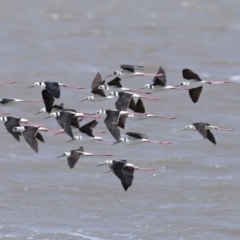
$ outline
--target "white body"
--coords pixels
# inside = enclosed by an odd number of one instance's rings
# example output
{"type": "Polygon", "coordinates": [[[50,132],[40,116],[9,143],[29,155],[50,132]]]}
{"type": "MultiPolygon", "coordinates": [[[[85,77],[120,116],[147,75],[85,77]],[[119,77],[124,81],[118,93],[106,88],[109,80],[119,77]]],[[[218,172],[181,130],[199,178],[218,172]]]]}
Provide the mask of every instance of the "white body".
{"type": "Polygon", "coordinates": [[[163,86],[159,85],[153,86],[152,84],[148,84],[144,86],[145,89],[149,89],[151,91],[156,92],[160,92],[172,89],[175,89],[175,87],[171,86],[163,86]]]}
{"type": "Polygon", "coordinates": [[[120,137],[119,142],[129,145],[135,145],[146,142],[150,142],[149,141],[148,139],[141,139],[129,137],[127,138],[121,138],[120,137]]]}
{"type": "Polygon", "coordinates": [[[186,82],[182,82],[177,86],[180,87],[186,87],[190,89],[197,88],[203,86],[204,82],[205,83],[207,82],[205,81],[190,80],[186,82]]]}
{"type": "Polygon", "coordinates": [[[96,140],[94,141],[100,141],[103,139],[100,137],[95,136],[93,137],[88,135],[83,133],[83,134],[79,136],[75,136],[74,139],[75,140],[82,142],[87,142],[96,140]]]}
{"type": "Polygon", "coordinates": [[[148,118],[155,117],[154,115],[150,114],[136,115],[132,114],[128,114],[127,117],[132,120],[135,121],[144,120],[148,118]]]}

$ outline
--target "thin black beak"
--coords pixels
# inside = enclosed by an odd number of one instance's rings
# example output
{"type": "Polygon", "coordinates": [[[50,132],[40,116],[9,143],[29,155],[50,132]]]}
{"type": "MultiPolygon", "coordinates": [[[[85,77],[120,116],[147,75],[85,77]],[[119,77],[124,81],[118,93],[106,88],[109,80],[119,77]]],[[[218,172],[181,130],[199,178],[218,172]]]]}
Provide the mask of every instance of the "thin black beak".
{"type": "Polygon", "coordinates": [[[113,76],[112,74],[105,77],[106,78],[113,76]]]}
{"type": "Polygon", "coordinates": [[[33,115],[36,115],[41,113],[42,112],[38,112],[33,115]]]}
{"type": "Polygon", "coordinates": [[[137,90],[142,90],[146,88],[144,87],[143,87],[137,90]]]}
{"type": "Polygon", "coordinates": [[[79,103],[85,101],[85,99],[78,102],[79,103]]]}
{"type": "Polygon", "coordinates": [[[31,86],[26,89],[29,89],[34,87],[35,86],[31,86]]]}
{"type": "Polygon", "coordinates": [[[100,164],[95,167],[103,166],[105,163],[101,164],[100,164]]]}
{"type": "Polygon", "coordinates": [[[50,116],[46,117],[43,119],[47,119],[52,117],[50,116]]]}
{"type": "Polygon", "coordinates": [[[66,142],[71,142],[76,140],[74,139],[70,140],[66,142]]]}
{"type": "Polygon", "coordinates": [[[179,87],[181,85],[179,84],[174,87],[179,87]]]}
{"type": "Polygon", "coordinates": [[[55,158],[55,159],[63,157],[65,155],[62,155],[55,158]]]}
{"type": "Polygon", "coordinates": [[[108,173],[112,171],[110,170],[103,173],[108,173]]]}

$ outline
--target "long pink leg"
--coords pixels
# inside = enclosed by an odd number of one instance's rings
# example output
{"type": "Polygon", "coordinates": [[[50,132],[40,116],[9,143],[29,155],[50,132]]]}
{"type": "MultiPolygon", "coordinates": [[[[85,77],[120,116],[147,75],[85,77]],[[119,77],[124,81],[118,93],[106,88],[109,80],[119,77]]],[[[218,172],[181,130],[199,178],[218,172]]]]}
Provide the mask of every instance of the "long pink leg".
{"type": "Polygon", "coordinates": [[[0,83],[0,85],[11,84],[17,83],[14,81],[10,81],[12,82],[6,82],[0,83]]]}
{"type": "MultiPolygon", "coordinates": [[[[133,92],[145,94],[152,94],[152,93],[148,91],[144,91],[132,90],[126,90],[129,92],[133,92]]],[[[144,87],[144,89],[145,89],[145,88],[144,87]]]]}
{"type": "Polygon", "coordinates": [[[217,127],[216,130],[229,131],[234,131],[234,129],[221,128],[217,127]]]}
{"type": "Polygon", "coordinates": [[[114,156],[111,154],[92,154],[94,155],[90,155],[93,156],[114,156]]]}
{"type": "Polygon", "coordinates": [[[99,133],[108,133],[106,131],[102,130],[93,130],[94,132],[99,133]]]}
{"type": "Polygon", "coordinates": [[[101,139],[97,140],[100,141],[108,143],[114,143],[114,142],[110,140],[101,139]]]}
{"type": "Polygon", "coordinates": [[[212,82],[210,81],[205,83],[212,84],[218,84],[227,83],[231,83],[231,81],[219,81],[213,82],[215,81],[212,82]]]}
{"type": "Polygon", "coordinates": [[[156,170],[156,168],[140,168],[135,166],[133,167],[137,170],[147,171],[156,170]]]}
{"type": "Polygon", "coordinates": [[[23,102],[42,102],[44,100],[40,99],[42,100],[23,100],[23,102]]]}
{"type": "Polygon", "coordinates": [[[96,118],[94,119],[98,118],[102,118],[101,117],[97,115],[98,116],[85,115],[81,116],[78,117],[82,118],[96,118]]]}
{"type": "Polygon", "coordinates": [[[79,89],[85,89],[85,87],[81,86],[72,86],[63,84],[63,85],[60,86],[63,87],[70,88],[79,89]]]}
{"type": "Polygon", "coordinates": [[[138,96],[143,99],[154,100],[159,100],[159,98],[155,97],[150,97],[142,96],[138,96]]]}
{"type": "Polygon", "coordinates": [[[164,76],[164,73],[158,74],[151,74],[145,73],[144,76],[158,77],[163,76],[164,76]]]}
{"type": "Polygon", "coordinates": [[[166,140],[166,142],[162,142],[149,140],[148,142],[150,143],[161,144],[171,144],[171,142],[167,142],[166,140]]]}
{"type": "Polygon", "coordinates": [[[0,115],[7,115],[11,113],[9,112],[3,112],[5,113],[0,113],[0,115]]]}

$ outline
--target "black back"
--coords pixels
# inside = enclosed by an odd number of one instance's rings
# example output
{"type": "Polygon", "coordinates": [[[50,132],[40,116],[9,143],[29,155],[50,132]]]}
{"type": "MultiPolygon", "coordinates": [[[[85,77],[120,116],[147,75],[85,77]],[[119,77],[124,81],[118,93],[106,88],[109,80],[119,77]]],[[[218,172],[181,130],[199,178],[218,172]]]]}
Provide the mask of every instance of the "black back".
{"type": "Polygon", "coordinates": [[[72,150],[71,151],[71,155],[68,157],[67,161],[68,159],[68,164],[70,168],[73,168],[76,164],[80,158],[83,154],[84,153],[80,153],[83,152],[84,152],[84,148],[80,146],[78,149],[72,150]],[[79,151],[80,151],[80,152],[76,152],[79,151]]]}

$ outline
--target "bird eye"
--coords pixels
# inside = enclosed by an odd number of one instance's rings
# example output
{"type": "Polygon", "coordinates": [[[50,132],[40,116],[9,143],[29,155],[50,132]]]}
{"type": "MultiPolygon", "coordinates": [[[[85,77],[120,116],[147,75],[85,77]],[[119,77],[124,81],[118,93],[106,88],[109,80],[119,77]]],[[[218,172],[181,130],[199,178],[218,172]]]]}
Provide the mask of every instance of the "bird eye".
{"type": "Polygon", "coordinates": [[[180,85],[185,85],[182,83],[180,83],[180,85]]]}
{"type": "Polygon", "coordinates": [[[116,71],[112,73],[115,75],[118,73],[116,71]]]}

